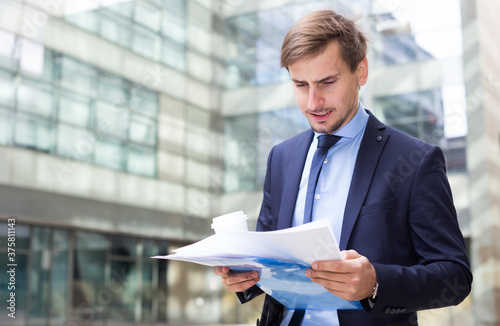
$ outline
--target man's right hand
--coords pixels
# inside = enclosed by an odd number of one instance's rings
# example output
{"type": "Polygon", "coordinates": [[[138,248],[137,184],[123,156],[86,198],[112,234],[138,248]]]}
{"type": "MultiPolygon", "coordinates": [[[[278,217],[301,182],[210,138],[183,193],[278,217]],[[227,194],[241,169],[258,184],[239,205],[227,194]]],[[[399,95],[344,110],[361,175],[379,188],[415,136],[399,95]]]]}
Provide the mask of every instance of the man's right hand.
{"type": "Polygon", "coordinates": [[[260,279],[258,272],[254,271],[247,272],[243,273],[238,273],[230,270],[230,268],[226,266],[217,266],[214,270],[217,275],[221,276],[222,282],[226,288],[230,291],[235,292],[243,292],[247,290],[251,287],[255,285],[260,279]]]}

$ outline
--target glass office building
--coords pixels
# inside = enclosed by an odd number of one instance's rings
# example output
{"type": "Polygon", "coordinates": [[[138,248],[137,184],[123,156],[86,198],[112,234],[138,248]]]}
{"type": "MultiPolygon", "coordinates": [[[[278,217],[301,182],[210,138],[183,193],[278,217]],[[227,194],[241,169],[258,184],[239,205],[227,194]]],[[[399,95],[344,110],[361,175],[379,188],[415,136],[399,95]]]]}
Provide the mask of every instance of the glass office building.
{"type": "Polygon", "coordinates": [[[149,258],[211,235],[211,217],[241,209],[251,217],[250,228],[254,227],[260,206],[267,155],[272,146],[309,127],[296,106],[286,70],[279,68],[281,40],[293,23],[310,10],[333,8],[357,19],[369,37],[370,77],[361,92],[361,102],[387,124],[443,148],[462,231],[467,239],[478,285],[474,295],[457,308],[421,314],[422,325],[469,325],[474,318],[478,325],[500,319],[483,301],[498,303],[497,284],[487,281],[498,271],[488,257],[475,260],[485,248],[494,253],[493,230],[483,236],[484,229],[494,230],[499,201],[493,187],[498,180],[498,115],[494,109],[498,103],[498,67],[488,55],[492,40],[480,32],[496,22],[491,13],[498,9],[475,0],[393,1],[376,0],[284,1],[200,0],[100,0],[78,1],[1,0],[0,5],[0,249],[0,299],[10,299],[10,274],[3,272],[15,258],[15,320],[7,315],[13,311],[2,309],[0,316],[3,325],[201,325],[223,323],[254,323],[259,314],[261,300],[242,306],[223,287],[210,269],[192,264],[162,261],[149,258]],[[15,233],[15,257],[7,249],[15,233]]]}

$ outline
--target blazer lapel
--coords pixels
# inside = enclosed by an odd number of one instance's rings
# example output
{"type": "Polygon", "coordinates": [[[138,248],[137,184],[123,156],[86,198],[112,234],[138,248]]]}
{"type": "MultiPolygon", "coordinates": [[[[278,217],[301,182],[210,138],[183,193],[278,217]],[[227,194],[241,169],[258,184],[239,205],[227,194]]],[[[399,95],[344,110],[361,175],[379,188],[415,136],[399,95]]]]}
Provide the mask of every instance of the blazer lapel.
{"type": "Polygon", "coordinates": [[[379,158],[390,135],[385,130],[386,126],[379,121],[367,110],[370,115],[358,153],[346,204],[339,246],[341,250],[345,250],[347,246],[351,233],[358,216],[371,183],[379,158]]]}
{"type": "Polygon", "coordinates": [[[301,179],[307,155],[314,133],[311,128],[299,138],[293,150],[287,171],[283,173],[284,179],[278,222],[277,230],[291,227],[297,198],[301,179]]]}

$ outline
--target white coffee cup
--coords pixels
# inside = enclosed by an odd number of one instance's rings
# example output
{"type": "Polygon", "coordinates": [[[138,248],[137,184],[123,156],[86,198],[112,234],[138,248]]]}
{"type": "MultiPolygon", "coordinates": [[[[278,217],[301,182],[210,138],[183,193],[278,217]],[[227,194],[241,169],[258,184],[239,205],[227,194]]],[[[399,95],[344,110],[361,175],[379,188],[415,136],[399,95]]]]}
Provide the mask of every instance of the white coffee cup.
{"type": "Polygon", "coordinates": [[[230,213],[220,216],[213,218],[213,222],[210,227],[217,233],[224,231],[248,231],[248,223],[247,225],[248,216],[243,213],[243,211],[239,211],[230,213]]]}

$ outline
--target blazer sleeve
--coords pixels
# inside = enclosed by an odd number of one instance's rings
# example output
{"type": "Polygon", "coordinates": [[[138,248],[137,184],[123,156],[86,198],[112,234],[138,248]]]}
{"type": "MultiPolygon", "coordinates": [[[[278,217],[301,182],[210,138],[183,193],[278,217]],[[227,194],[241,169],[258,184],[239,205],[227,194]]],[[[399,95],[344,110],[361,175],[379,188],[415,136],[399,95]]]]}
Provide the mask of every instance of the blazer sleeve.
{"type": "MultiPolygon", "coordinates": [[[[411,266],[406,266],[374,263],[379,285],[378,295],[375,305],[368,305],[365,299],[363,303],[364,308],[373,315],[386,316],[393,313],[407,313],[425,309],[433,309],[460,303],[471,291],[472,275],[466,253],[463,237],[458,224],[452,197],[446,174],[443,154],[440,148],[436,146],[430,146],[425,152],[416,170],[410,190],[408,216],[409,235],[418,263],[411,266]]],[[[398,246],[398,242],[390,245],[398,246]]]]}

